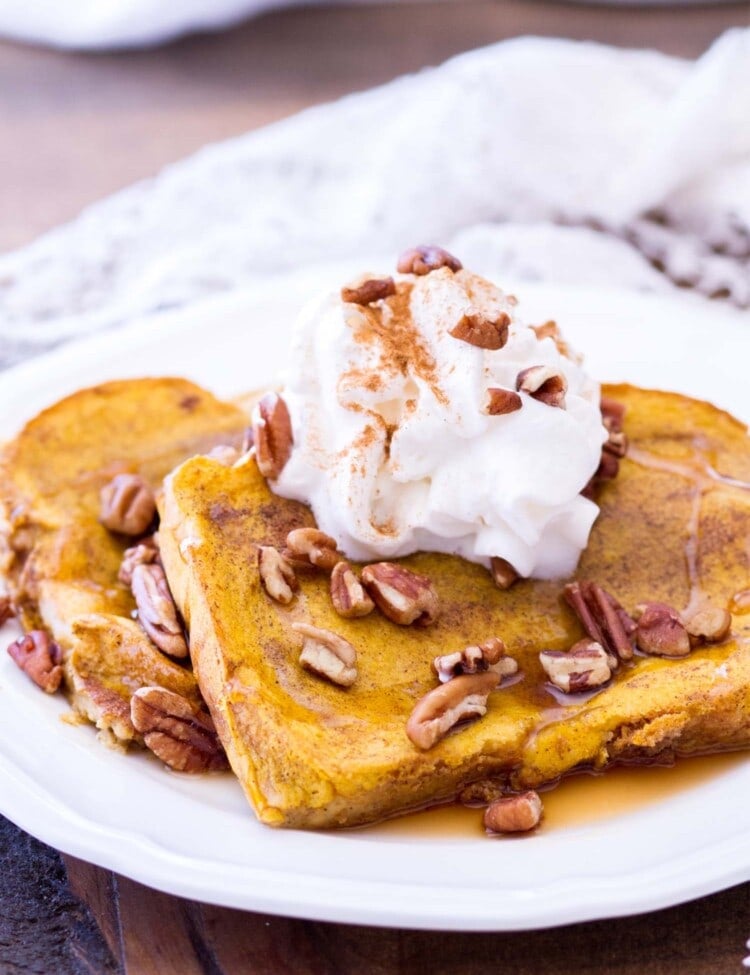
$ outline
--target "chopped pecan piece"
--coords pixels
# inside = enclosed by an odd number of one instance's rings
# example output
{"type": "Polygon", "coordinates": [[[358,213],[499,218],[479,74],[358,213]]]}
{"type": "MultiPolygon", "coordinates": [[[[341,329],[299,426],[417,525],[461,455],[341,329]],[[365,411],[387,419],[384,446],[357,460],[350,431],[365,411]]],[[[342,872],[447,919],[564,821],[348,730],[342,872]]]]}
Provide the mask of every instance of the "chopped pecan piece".
{"type": "Polygon", "coordinates": [[[294,597],[294,593],[299,587],[294,570],[286,558],[273,547],[269,546],[260,546],[258,550],[258,562],[259,576],[264,589],[271,598],[283,605],[288,605],[294,597]]]}
{"type": "Polygon", "coordinates": [[[304,638],[303,648],[299,658],[300,665],[342,687],[350,687],[357,679],[357,657],[355,648],[346,640],[334,632],[303,623],[293,623],[292,628],[304,638]]]}
{"type": "Polygon", "coordinates": [[[603,447],[599,466],[596,471],[594,477],[596,481],[602,481],[611,480],[615,478],[619,472],[619,459],[617,455],[607,450],[603,447]]]}
{"type": "Polygon", "coordinates": [[[427,626],[436,619],[439,609],[438,596],[431,581],[428,577],[411,571],[395,563],[379,562],[365,567],[360,575],[363,584],[376,605],[387,618],[400,625],[409,625],[413,623],[419,626],[427,626]]]}
{"type": "Polygon", "coordinates": [[[143,735],[146,746],[169,767],[177,771],[193,773],[228,769],[227,758],[216,733],[213,722],[208,712],[196,706],[178,694],[160,687],[145,687],[137,690],[130,699],[131,720],[135,729],[143,735]]]}
{"type": "Polygon", "coordinates": [[[0,626],[15,616],[15,611],[9,596],[5,595],[0,595],[0,626]]]}
{"type": "Polygon", "coordinates": [[[628,442],[625,433],[621,431],[610,431],[608,439],[603,445],[602,449],[605,455],[610,455],[618,459],[623,457],[627,454],[628,442]]]}
{"type": "Polygon", "coordinates": [[[153,491],[140,475],[123,473],[118,475],[102,488],[100,494],[100,521],[109,531],[132,536],[141,535],[147,531],[156,514],[156,504],[153,491]]]}
{"type": "Polygon", "coordinates": [[[596,489],[602,482],[614,479],[619,472],[619,460],[626,455],[628,447],[628,440],[623,431],[623,418],[626,410],[625,406],[607,397],[601,397],[600,408],[603,423],[608,433],[608,439],[603,445],[599,467],[588,484],[581,493],[585,496],[590,498],[594,496],[596,489]]]}
{"type": "Polygon", "coordinates": [[[610,654],[622,660],[630,660],[633,655],[633,640],[636,628],[636,624],[615,598],[601,587],[590,581],[568,583],[563,590],[564,598],[579,620],[588,636],[601,645],[610,654]]]}
{"type": "Polygon", "coordinates": [[[406,724],[406,734],[415,746],[424,750],[430,749],[440,740],[460,721],[471,717],[482,716],[486,713],[488,696],[498,686],[499,675],[491,671],[480,674],[459,676],[431,690],[415,706],[406,724]]]}
{"type": "Polygon", "coordinates": [[[626,409],[625,405],[615,400],[605,396],[601,396],[600,401],[600,411],[602,415],[602,421],[607,430],[616,433],[622,432],[626,409]]]}
{"type": "Polygon", "coordinates": [[[47,693],[55,693],[60,686],[63,677],[61,649],[46,631],[35,630],[29,632],[9,645],[7,651],[19,668],[38,686],[47,693]]]}
{"type": "Polygon", "coordinates": [[[617,477],[619,470],[619,459],[615,456],[602,449],[600,463],[596,471],[590,480],[581,491],[581,495],[589,499],[595,499],[598,490],[604,482],[612,480],[617,477]]]}
{"type": "Polygon", "coordinates": [[[343,556],[338,552],[335,539],[316,528],[308,527],[291,530],[287,535],[284,556],[291,564],[300,567],[314,566],[325,571],[331,571],[343,556]]]}
{"type": "Polygon", "coordinates": [[[490,415],[503,415],[514,412],[521,409],[522,405],[522,400],[518,393],[511,390],[495,387],[490,387],[487,391],[487,403],[485,408],[485,412],[490,415]]]}
{"type": "Polygon", "coordinates": [[[603,397],[600,403],[603,424],[608,434],[608,438],[603,445],[602,463],[597,475],[602,478],[615,477],[620,465],[612,462],[612,458],[620,459],[626,455],[628,447],[627,437],[623,430],[622,426],[625,409],[622,405],[603,397]]]}
{"type": "Polygon", "coordinates": [[[596,641],[585,639],[574,644],[568,652],[547,650],[540,652],[539,658],[543,668],[553,684],[565,693],[575,693],[599,687],[609,681],[618,662],[596,641]]]}
{"type": "Polygon", "coordinates": [[[162,565],[155,563],[136,565],[132,573],[132,592],[137,605],[139,621],[148,635],[157,647],[171,657],[183,658],[188,656],[188,649],[181,624],[178,619],[177,610],[169,588],[162,565]]]}
{"type": "Polygon", "coordinates": [[[490,571],[494,582],[497,587],[502,590],[508,590],[519,578],[519,574],[507,560],[499,557],[493,557],[490,561],[490,571]]]}
{"type": "Polygon", "coordinates": [[[691,649],[689,636],[678,612],[668,605],[660,602],[647,602],[636,607],[637,627],[635,632],[637,646],[644,653],[651,655],[678,657],[687,655],[691,649]]]}
{"type": "Polygon", "coordinates": [[[253,413],[253,424],[252,429],[258,467],[262,475],[269,479],[277,479],[287,462],[292,451],[293,437],[290,415],[285,401],[277,393],[267,393],[258,403],[253,413]]]}
{"type": "Polygon", "coordinates": [[[535,828],[540,822],[543,811],[542,802],[537,792],[533,791],[528,791],[520,794],[505,797],[495,800],[486,810],[484,816],[484,824],[486,829],[494,833],[508,833],[527,832],[535,828]]]}
{"type": "Polygon", "coordinates": [[[446,267],[455,272],[462,270],[462,263],[455,257],[441,247],[420,245],[402,253],[398,259],[397,270],[401,273],[409,273],[420,276],[425,275],[442,267],[446,267]]]}
{"type": "Polygon", "coordinates": [[[706,606],[694,613],[684,620],[685,627],[689,637],[691,647],[696,647],[705,644],[722,642],[728,637],[731,631],[732,619],[731,615],[726,609],[712,606],[706,606]]]}
{"type": "Polygon", "coordinates": [[[516,389],[521,392],[525,392],[533,398],[551,407],[565,408],[565,397],[567,390],[567,381],[564,375],[552,367],[545,365],[537,365],[525,369],[518,373],[516,380],[516,389]]]}
{"type": "Polygon", "coordinates": [[[155,535],[143,539],[135,545],[125,550],[118,574],[118,579],[127,586],[132,586],[132,574],[136,565],[149,564],[159,561],[159,550],[155,535]]]}
{"type": "Polygon", "coordinates": [[[357,304],[363,307],[396,294],[396,287],[392,276],[381,279],[372,279],[366,280],[358,285],[341,288],[341,297],[344,302],[357,304]]]}
{"type": "Polygon", "coordinates": [[[530,326],[540,341],[546,338],[552,339],[559,353],[566,358],[572,359],[571,350],[563,338],[557,324],[553,319],[537,326],[530,326]]]}
{"type": "Polygon", "coordinates": [[[507,656],[504,642],[500,638],[493,637],[479,645],[470,645],[462,650],[436,657],[433,662],[433,668],[442,684],[462,674],[474,674],[491,670],[495,672],[501,677],[514,675],[518,669],[517,661],[507,656]]]}
{"type": "Polygon", "coordinates": [[[374,603],[367,593],[351,567],[346,561],[339,561],[335,566],[332,572],[330,584],[330,590],[333,604],[337,613],[345,618],[358,618],[369,614],[374,608],[374,603]]]}
{"type": "Polygon", "coordinates": [[[449,330],[449,334],[455,338],[482,349],[495,350],[501,349],[507,343],[509,325],[511,320],[507,313],[501,312],[497,319],[493,320],[480,315],[464,315],[453,328],[449,330]]]}

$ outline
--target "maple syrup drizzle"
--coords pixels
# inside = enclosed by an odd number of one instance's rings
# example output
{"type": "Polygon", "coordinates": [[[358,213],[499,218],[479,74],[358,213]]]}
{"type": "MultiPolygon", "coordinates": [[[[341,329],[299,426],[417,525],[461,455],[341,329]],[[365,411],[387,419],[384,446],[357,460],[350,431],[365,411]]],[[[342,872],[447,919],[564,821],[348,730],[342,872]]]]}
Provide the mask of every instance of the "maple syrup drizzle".
{"type": "Polygon", "coordinates": [[[738,489],[742,491],[750,491],[750,483],[727,475],[723,475],[716,471],[710,464],[706,463],[705,468],[705,473],[714,481],[722,485],[738,489]]]}
{"type": "MultiPolygon", "coordinates": [[[[705,595],[701,592],[698,568],[698,559],[700,543],[700,520],[702,497],[710,491],[722,488],[729,491],[746,493],[750,492],[750,483],[718,472],[697,450],[691,464],[657,456],[647,451],[631,446],[628,450],[627,457],[640,466],[682,477],[692,482],[694,491],[685,547],[685,555],[690,588],[688,600],[682,614],[689,616],[705,605],[705,595]]],[[[729,607],[732,612],[750,612],[750,589],[735,594],[729,607]]]]}
{"type": "Polygon", "coordinates": [[[685,555],[690,589],[688,601],[683,611],[684,617],[689,617],[699,610],[705,601],[705,597],[701,590],[698,568],[699,538],[701,508],[704,491],[701,487],[696,485],[693,495],[690,518],[688,524],[685,546],[685,555]]]}
{"type": "Polygon", "coordinates": [[[719,473],[705,458],[696,453],[695,457],[700,464],[687,463],[659,456],[631,445],[627,452],[627,458],[644,467],[669,473],[688,479],[701,487],[704,492],[718,486],[744,493],[750,492],[750,482],[719,473]]]}

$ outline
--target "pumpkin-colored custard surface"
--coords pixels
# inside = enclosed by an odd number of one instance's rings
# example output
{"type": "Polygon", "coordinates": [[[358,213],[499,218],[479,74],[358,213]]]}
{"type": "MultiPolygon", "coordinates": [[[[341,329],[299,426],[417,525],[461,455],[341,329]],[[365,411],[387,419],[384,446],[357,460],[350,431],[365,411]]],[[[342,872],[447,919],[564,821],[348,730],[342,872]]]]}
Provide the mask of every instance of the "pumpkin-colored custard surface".
{"type": "MultiPolygon", "coordinates": [[[[616,476],[596,488],[600,512],[573,578],[615,597],[621,619],[637,618],[641,604],[661,604],[688,618],[704,606],[731,616],[731,628],[675,657],[628,652],[603,683],[565,692],[552,683],[539,655],[544,651],[564,652],[587,635],[564,593],[570,578],[546,581],[522,579],[501,590],[485,567],[452,555],[420,553],[392,562],[429,580],[438,600],[427,625],[399,625],[378,609],[356,619],[342,615],[331,598],[331,571],[297,568],[294,584],[281,600],[271,597],[259,570],[259,552],[284,552],[290,531],[315,525],[306,506],[273,494],[258,468],[259,445],[234,466],[203,456],[187,460],[167,478],[159,504],[161,560],[187,630],[194,673],[232,767],[261,821],[276,826],[322,828],[363,824],[494,787],[500,792],[533,789],[581,768],[602,769],[617,762],[652,762],[668,756],[746,747],[750,742],[750,616],[742,613],[750,607],[750,443],[745,426],[711,405],[678,395],[623,386],[604,387],[603,394],[625,406],[624,429],[629,445],[616,476]],[[426,742],[406,730],[418,702],[439,686],[433,659],[500,638],[515,669],[485,683],[486,713],[426,742]],[[299,661],[310,634],[322,630],[341,638],[356,654],[356,665],[336,682],[299,661]]],[[[355,578],[366,569],[352,562],[355,578]]]]}
{"type": "MultiPolygon", "coordinates": [[[[101,522],[101,491],[116,478],[139,478],[144,491],[158,490],[165,475],[185,458],[210,451],[215,446],[241,442],[247,418],[245,413],[184,379],[158,378],[110,382],[76,392],[35,416],[0,452],[0,579],[4,579],[15,615],[30,638],[16,650],[16,658],[41,686],[51,691],[50,672],[55,673],[78,715],[96,724],[110,745],[143,741],[131,719],[131,697],[139,687],[161,686],[198,705],[201,696],[191,670],[181,661],[163,653],[135,619],[136,603],[129,584],[120,577],[123,554],[135,540],[126,534],[111,531],[101,522]],[[39,661],[51,639],[59,660],[56,668],[39,661]]],[[[139,534],[144,536],[157,523],[147,510],[139,534]]]]}

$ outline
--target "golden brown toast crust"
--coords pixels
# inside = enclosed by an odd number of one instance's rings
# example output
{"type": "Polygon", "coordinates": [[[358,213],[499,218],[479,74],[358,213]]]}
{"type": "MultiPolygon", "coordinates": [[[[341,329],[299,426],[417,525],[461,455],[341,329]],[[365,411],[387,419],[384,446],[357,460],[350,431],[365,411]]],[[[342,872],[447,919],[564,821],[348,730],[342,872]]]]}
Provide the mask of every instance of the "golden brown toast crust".
{"type": "Polygon", "coordinates": [[[157,683],[198,701],[199,693],[192,674],[160,653],[131,617],[136,606],[128,589],[116,579],[123,551],[130,542],[109,532],[99,522],[99,489],[118,472],[138,472],[156,489],[168,471],[184,459],[219,444],[238,442],[247,421],[244,413],[185,380],[166,378],[111,382],[77,392],[37,415],[0,453],[0,563],[25,630],[45,627],[63,647],[66,684],[74,709],[123,742],[136,737],[130,719],[129,698],[138,686],[157,683]]]}
{"type": "MultiPolygon", "coordinates": [[[[638,658],[607,687],[587,700],[562,704],[546,688],[538,656],[540,649],[565,649],[583,633],[560,598],[563,582],[523,581],[504,593],[496,589],[485,569],[448,556],[421,553],[403,562],[434,580],[443,608],[438,622],[424,629],[395,626],[378,613],[356,620],[341,619],[331,606],[326,575],[303,576],[300,594],[288,609],[272,602],[261,588],[255,563],[257,544],[282,545],[288,529],[313,522],[305,507],[273,496],[252,461],[231,471],[203,457],[183,464],[167,481],[162,510],[162,556],[175,597],[189,626],[194,669],[234,769],[261,820],[278,826],[324,827],[362,824],[453,797],[466,785],[487,777],[499,777],[518,787],[548,783],[581,766],[601,768],[614,761],[648,760],[665,751],[693,753],[750,744],[750,616],[734,616],[733,639],[680,660],[638,658]],[[416,701],[435,684],[432,657],[499,635],[520,665],[523,680],[490,694],[488,715],[450,735],[427,752],[419,752],[405,736],[405,723],[416,701]],[[298,666],[301,641],[290,625],[301,620],[340,633],[358,649],[358,680],[347,691],[326,683],[298,666]]],[[[594,579],[617,596],[629,611],[643,600],[663,600],[682,610],[700,592],[724,607],[736,591],[749,587],[750,491],[715,478],[711,470],[750,484],[750,443],[744,426],[711,406],[676,395],[618,386],[604,392],[628,405],[625,428],[635,449],[618,476],[600,494],[601,513],[576,575],[594,579]]]]}

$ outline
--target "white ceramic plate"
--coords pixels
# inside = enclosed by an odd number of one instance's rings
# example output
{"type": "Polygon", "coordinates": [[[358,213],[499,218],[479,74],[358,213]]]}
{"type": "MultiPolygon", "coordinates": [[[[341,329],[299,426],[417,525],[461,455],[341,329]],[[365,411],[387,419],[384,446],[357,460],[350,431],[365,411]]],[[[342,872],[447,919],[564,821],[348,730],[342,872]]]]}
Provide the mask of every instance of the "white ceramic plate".
{"type": "MultiPolygon", "coordinates": [[[[750,852],[744,815],[717,816],[717,808],[743,810],[750,794],[750,764],[745,763],[633,813],[515,840],[401,836],[352,831],[333,835],[274,830],[258,825],[232,777],[192,778],[171,773],[145,755],[122,756],[100,747],[91,728],[63,724],[65,702],[39,693],[4,653],[0,653],[0,811],[31,833],[62,850],[169,892],[223,905],[315,919],[441,929],[492,930],[531,928],[656,909],[729,886],[750,877],[750,852]]],[[[73,389],[111,377],[183,373],[227,396],[268,384],[284,361],[290,321],[313,281],[303,274],[292,281],[177,311],[65,349],[5,373],[0,380],[0,437],[12,435],[25,418],[73,389]]],[[[555,316],[599,378],[674,389],[714,401],[748,421],[750,400],[746,378],[750,323],[735,314],[687,300],[544,286],[523,286],[520,312],[531,322],[555,316]]],[[[3,643],[17,635],[10,624],[3,631],[3,643]]]]}

